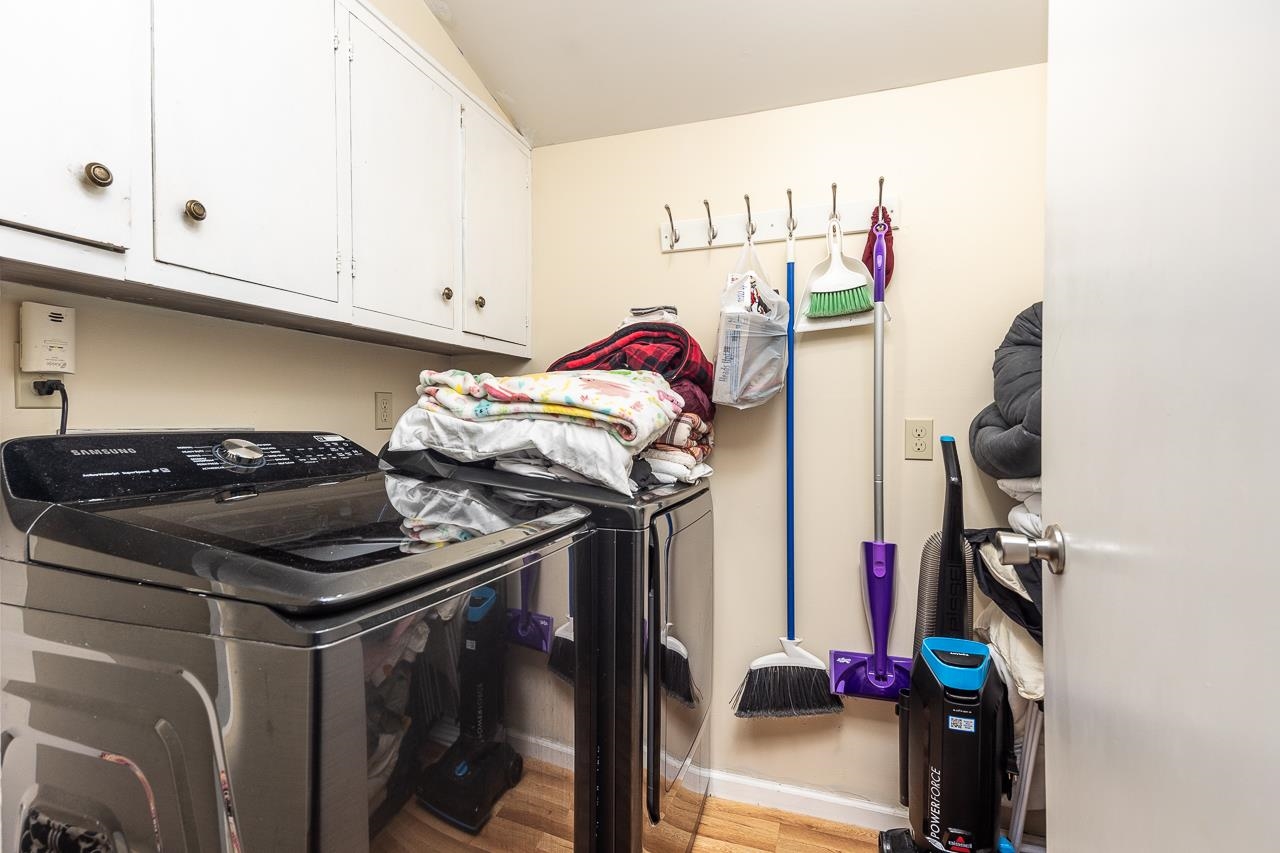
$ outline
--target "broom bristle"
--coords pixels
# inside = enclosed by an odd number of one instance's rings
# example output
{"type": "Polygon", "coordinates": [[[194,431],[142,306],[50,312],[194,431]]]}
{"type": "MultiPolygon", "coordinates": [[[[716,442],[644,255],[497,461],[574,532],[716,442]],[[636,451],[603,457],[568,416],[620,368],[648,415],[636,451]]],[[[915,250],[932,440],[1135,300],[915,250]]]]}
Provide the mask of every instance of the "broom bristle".
{"type": "Polygon", "coordinates": [[[687,707],[694,708],[701,702],[701,692],[693,682],[688,659],[677,651],[669,647],[663,647],[663,669],[661,675],[662,685],[666,693],[687,707]]]}
{"type": "Polygon", "coordinates": [[[828,318],[868,312],[873,309],[873,302],[869,287],[864,285],[854,288],[830,292],[814,292],[810,294],[807,316],[811,318],[828,318]]]}
{"type": "Polygon", "coordinates": [[[558,635],[553,637],[553,639],[548,658],[548,667],[552,673],[572,684],[575,682],[575,668],[576,660],[574,639],[558,635]]]}
{"type": "Polygon", "coordinates": [[[839,697],[831,693],[828,675],[824,669],[802,666],[767,666],[749,670],[734,697],[736,716],[742,718],[767,717],[793,717],[840,713],[844,706],[839,697]]]}

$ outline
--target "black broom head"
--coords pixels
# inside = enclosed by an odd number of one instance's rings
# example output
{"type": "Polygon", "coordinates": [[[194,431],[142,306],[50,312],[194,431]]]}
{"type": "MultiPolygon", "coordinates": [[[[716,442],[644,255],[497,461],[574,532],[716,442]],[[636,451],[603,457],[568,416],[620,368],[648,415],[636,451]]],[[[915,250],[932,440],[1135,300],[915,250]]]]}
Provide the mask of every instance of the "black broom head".
{"type": "Polygon", "coordinates": [[[830,692],[829,676],[825,670],[811,667],[778,665],[750,669],[734,696],[735,714],[739,718],[809,716],[843,712],[843,704],[840,698],[830,692]]]}

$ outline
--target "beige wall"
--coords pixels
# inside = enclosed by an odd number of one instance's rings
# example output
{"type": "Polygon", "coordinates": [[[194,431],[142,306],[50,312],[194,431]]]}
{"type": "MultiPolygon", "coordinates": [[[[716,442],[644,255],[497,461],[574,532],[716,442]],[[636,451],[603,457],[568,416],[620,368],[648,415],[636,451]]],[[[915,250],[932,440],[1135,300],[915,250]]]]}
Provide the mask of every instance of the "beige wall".
{"type": "MultiPolygon", "coordinates": [[[[1045,67],[1036,66],[765,113],[536,149],[534,153],[535,368],[614,329],[629,306],[671,302],[709,352],[715,344],[718,293],[739,249],[661,255],[655,232],[667,202],[679,217],[699,216],[704,196],[719,213],[737,212],[746,191],[758,210],[781,207],[790,186],[799,204],[825,203],[831,180],[865,195],[882,173],[903,204],[903,226],[896,236],[897,270],[887,298],[895,319],[887,331],[887,538],[900,544],[901,566],[897,617],[890,651],[909,654],[920,547],[940,522],[942,499],[940,462],[902,462],[903,417],[933,417],[938,432],[966,436],[970,419],[991,397],[991,355],[1015,313],[1041,297],[1043,256],[1045,67]]],[[[784,413],[780,399],[750,412],[720,409],[715,467],[717,573],[714,765],[721,769],[843,792],[885,803],[896,802],[896,723],[889,704],[851,700],[840,717],[739,722],[728,704],[751,659],[776,650],[784,628],[784,413]]],[[[808,647],[823,658],[830,647],[869,648],[857,575],[857,542],[871,536],[870,329],[823,333],[802,339],[797,351],[799,626],[808,647]]],[[[993,524],[1009,507],[966,461],[966,508],[970,525],[993,524]]],[[[785,285],[783,245],[760,247],[776,286],[785,285]]],[[[799,283],[822,254],[821,240],[798,245],[799,283]]],[[[862,237],[849,239],[846,253],[860,256],[862,237]]],[[[494,368],[493,359],[466,362],[494,368]]]]}
{"type": "Polygon", "coordinates": [[[260,429],[321,429],[345,434],[376,453],[391,431],[373,429],[373,391],[392,391],[397,412],[414,404],[417,371],[445,364],[442,356],[209,317],[7,283],[0,285],[0,438],[54,432],[58,423],[58,409],[15,409],[14,345],[18,327],[18,307],[21,301],[36,301],[77,308],[77,373],[65,378],[70,397],[70,429],[253,427],[260,429]]]}

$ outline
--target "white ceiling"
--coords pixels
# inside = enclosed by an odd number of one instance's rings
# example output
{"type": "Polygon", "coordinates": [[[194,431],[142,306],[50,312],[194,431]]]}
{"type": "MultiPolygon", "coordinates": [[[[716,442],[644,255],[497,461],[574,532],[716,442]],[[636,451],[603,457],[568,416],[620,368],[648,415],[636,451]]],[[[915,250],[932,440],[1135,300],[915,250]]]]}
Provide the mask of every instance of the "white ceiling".
{"type": "Polygon", "coordinates": [[[796,105],[1036,63],[1046,60],[1046,0],[727,0],[425,0],[493,94],[534,145],[545,145],[796,105]]]}

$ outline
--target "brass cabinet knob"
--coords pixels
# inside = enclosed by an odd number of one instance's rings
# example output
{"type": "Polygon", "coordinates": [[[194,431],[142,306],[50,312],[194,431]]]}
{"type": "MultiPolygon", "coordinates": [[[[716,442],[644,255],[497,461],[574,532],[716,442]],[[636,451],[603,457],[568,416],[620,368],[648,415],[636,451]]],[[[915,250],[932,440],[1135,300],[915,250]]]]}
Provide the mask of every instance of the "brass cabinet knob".
{"type": "Polygon", "coordinates": [[[207,209],[203,203],[194,199],[186,201],[185,208],[185,212],[188,217],[197,222],[205,220],[207,216],[207,209]]]}
{"type": "Polygon", "coordinates": [[[478,296],[474,301],[475,306],[479,309],[483,309],[486,304],[486,299],[482,296],[478,296]]]}
{"type": "Polygon", "coordinates": [[[441,293],[442,297],[446,302],[452,299],[454,295],[454,290],[450,287],[445,287],[441,293]]]}
{"type": "Polygon", "coordinates": [[[113,183],[114,177],[110,169],[103,164],[98,162],[88,162],[84,168],[84,173],[89,182],[98,187],[108,187],[113,183]]]}

